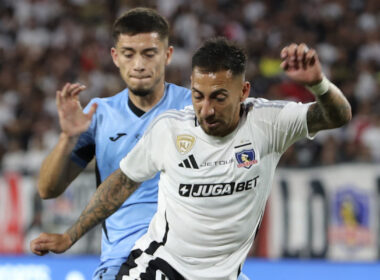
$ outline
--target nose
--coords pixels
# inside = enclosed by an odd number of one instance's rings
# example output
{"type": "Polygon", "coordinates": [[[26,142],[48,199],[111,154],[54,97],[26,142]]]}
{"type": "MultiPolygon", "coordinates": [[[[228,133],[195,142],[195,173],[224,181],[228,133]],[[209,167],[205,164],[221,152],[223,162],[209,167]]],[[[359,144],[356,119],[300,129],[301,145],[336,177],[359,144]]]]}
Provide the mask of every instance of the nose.
{"type": "Polygon", "coordinates": [[[142,72],[146,69],[145,68],[143,57],[140,55],[136,55],[134,60],[133,63],[133,68],[135,71],[142,72]]]}
{"type": "Polygon", "coordinates": [[[201,111],[200,109],[200,114],[203,119],[208,118],[214,115],[215,111],[213,106],[212,103],[208,100],[206,98],[202,104],[201,111]]]}

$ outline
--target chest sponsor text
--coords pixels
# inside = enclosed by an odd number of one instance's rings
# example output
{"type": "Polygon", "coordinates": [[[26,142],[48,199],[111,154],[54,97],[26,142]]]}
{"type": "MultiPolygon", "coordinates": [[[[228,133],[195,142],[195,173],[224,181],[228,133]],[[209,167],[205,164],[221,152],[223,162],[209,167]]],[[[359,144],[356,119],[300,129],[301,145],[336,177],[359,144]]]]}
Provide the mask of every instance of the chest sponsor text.
{"type": "Polygon", "coordinates": [[[241,182],[237,182],[204,184],[179,184],[179,195],[185,197],[214,197],[230,195],[240,192],[245,191],[249,191],[257,186],[259,175],[249,180],[241,182]]]}

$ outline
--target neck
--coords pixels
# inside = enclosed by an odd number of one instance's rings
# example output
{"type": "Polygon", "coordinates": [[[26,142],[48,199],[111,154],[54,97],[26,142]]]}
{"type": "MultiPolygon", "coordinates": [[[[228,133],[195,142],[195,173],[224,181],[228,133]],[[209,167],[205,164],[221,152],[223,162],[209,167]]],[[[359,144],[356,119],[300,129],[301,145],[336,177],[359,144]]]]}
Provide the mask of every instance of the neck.
{"type": "Polygon", "coordinates": [[[153,92],[145,96],[140,96],[136,95],[131,91],[130,90],[129,98],[135,106],[145,112],[149,111],[152,108],[160,101],[164,94],[165,87],[165,83],[160,83],[153,91],[153,92]]]}

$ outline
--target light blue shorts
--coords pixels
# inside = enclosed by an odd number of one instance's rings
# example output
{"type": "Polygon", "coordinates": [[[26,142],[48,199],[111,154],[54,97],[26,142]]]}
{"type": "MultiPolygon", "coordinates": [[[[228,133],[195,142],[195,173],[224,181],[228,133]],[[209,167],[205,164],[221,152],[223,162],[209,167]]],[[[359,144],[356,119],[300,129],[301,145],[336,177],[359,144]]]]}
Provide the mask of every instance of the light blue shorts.
{"type": "Polygon", "coordinates": [[[118,273],[120,269],[120,266],[111,266],[109,267],[97,270],[94,274],[92,278],[92,280],[115,280],[118,273]]]}

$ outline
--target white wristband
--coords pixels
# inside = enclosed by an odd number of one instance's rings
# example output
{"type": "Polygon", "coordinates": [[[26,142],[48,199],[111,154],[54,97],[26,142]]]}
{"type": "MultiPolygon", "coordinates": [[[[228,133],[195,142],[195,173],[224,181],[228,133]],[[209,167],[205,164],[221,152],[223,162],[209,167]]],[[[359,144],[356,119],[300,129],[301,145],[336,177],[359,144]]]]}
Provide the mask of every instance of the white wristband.
{"type": "Polygon", "coordinates": [[[310,86],[306,86],[306,87],[310,92],[316,96],[321,96],[328,92],[330,86],[330,82],[324,75],[323,78],[321,82],[317,84],[310,86]]]}

